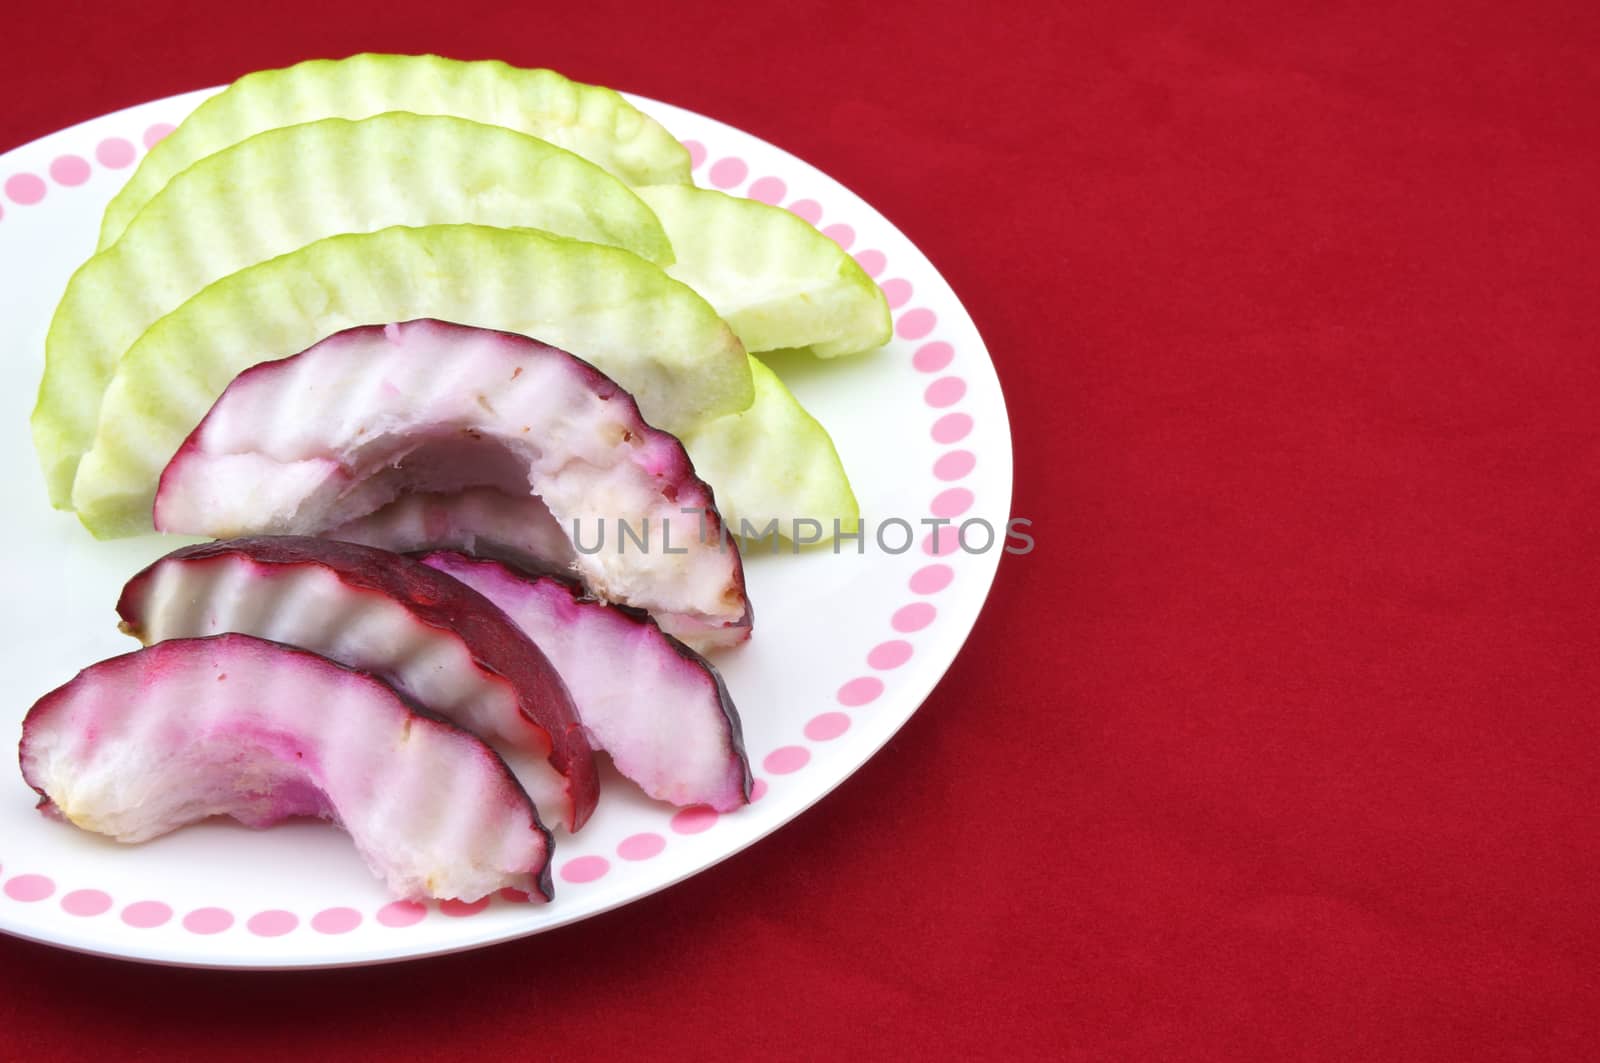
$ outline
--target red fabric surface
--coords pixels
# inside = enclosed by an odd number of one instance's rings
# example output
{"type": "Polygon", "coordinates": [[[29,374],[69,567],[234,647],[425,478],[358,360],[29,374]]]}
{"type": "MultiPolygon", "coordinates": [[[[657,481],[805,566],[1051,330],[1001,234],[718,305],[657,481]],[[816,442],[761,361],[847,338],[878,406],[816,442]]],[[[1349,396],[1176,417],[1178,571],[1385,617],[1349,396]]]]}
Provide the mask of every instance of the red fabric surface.
{"type": "Polygon", "coordinates": [[[577,4],[343,2],[191,5],[150,0],[113,15],[100,4],[53,0],[0,14],[0,144],[11,145],[115,108],[306,57],[371,49],[501,57],[656,96],[715,115],[796,151],[882,207],[942,268],[984,331],[1008,393],[1017,449],[1016,513],[1034,519],[1038,551],[1006,560],[980,626],[941,687],[886,751],[817,808],[752,850],[665,893],[571,928],[477,953],[378,970],[235,976],[143,968],[0,939],[0,1058],[902,1058],[1543,1060],[1593,1058],[1600,1035],[1596,688],[1600,266],[1600,19],[1591,3],[1118,3],[904,7],[802,2],[771,9],[577,4]]]}

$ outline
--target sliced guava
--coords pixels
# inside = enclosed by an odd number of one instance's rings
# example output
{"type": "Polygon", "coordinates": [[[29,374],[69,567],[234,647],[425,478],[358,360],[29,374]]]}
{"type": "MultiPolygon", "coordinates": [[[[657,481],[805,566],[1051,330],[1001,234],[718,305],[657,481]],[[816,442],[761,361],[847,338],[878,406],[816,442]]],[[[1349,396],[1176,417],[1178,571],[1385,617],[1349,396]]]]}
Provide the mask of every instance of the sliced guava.
{"type": "Polygon", "coordinates": [[[515,752],[522,779],[541,809],[575,832],[597,805],[599,785],[591,747],[562,676],[539,648],[489,600],[415,560],[368,546],[322,539],[286,536],[231,539],[181,548],[147,567],[127,583],[117,604],[123,630],[147,644],[173,639],[237,632],[303,648],[386,680],[424,707],[486,739],[503,752],[515,752]]]}
{"type": "MultiPolygon", "coordinates": [[[[345,328],[429,317],[534,336],[592,363],[632,394],[649,424],[671,432],[748,407],[754,395],[747,356],[733,333],[692,290],[632,253],[530,230],[442,224],[331,237],[220,280],[154,324],[124,356],[106,390],[92,440],[75,436],[58,444],[66,456],[86,450],[75,482],[72,501],[86,526],[99,537],[135,534],[149,529],[149,507],[160,471],[235,375],[258,362],[290,356],[345,328]]],[[[435,375],[447,379],[449,367],[439,364],[435,375]]]]}
{"type": "Polygon", "coordinates": [[[711,663],[678,640],[662,632],[646,613],[588,598],[576,582],[551,575],[531,576],[494,561],[446,551],[423,556],[422,562],[465,583],[501,608],[549,657],[566,682],[583,723],[598,747],[609,753],[617,769],[652,798],[680,805],[704,804],[723,812],[747,803],[750,780],[738,713],[719,673],[711,663]]]}
{"type": "Polygon", "coordinates": [[[126,843],[142,842],[212,816],[228,816],[258,829],[296,815],[329,819],[346,831],[373,872],[401,897],[477,899],[508,886],[551,896],[548,861],[551,844],[534,806],[501,759],[478,738],[412,706],[381,680],[304,651],[242,634],[171,640],[95,664],[37,702],[24,719],[20,755],[23,776],[47,814],[126,843]]]}
{"type": "Polygon", "coordinates": [[[750,618],[739,551],[724,535],[710,488],[698,478],[678,439],[645,423],[629,395],[592,366],[556,348],[513,334],[424,320],[346,330],[289,359],[253,366],[230,384],[164,470],[153,511],[157,530],[224,537],[245,534],[316,535],[372,513],[408,491],[441,492],[490,487],[503,493],[538,497],[573,540],[577,570],[595,595],[645,609],[669,632],[697,646],[730,644],[748,638],[750,618]]]}
{"type": "Polygon", "coordinates": [[[839,534],[859,531],[859,506],[831,437],[819,422],[804,409],[778,376],[755,357],[749,358],[756,398],[748,410],[719,418],[684,433],[681,438],[698,474],[713,487],[725,527],[735,535],[761,539],[774,532],[789,540],[829,541],[839,534]],[[810,520],[815,526],[798,523],[810,520]]]}
{"type": "Polygon", "coordinates": [[[526,134],[456,118],[389,113],[358,121],[332,119],[267,131],[208,157],[176,176],[147,204],[116,243],[88,260],[71,278],[46,337],[46,366],[33,423],[53,505],[69,503],[73,465],[62,441],[81,439],[92,430],[104,389],[120,358],[149,326],[218,279],[329,236],[372,231],[396,225],[459,223],[528,227],[628,250],[658,264],[671,261],[671,246],[650,209],[622,182],[588,161],[526,134]]]}
{"type": "Polygon", "coordinates": [[[690,182],[689,153],[667,131],[611,89],[574,82],[550,70],[516,68],[499,61],[462,62],[434,56],[362,54],[339,60],[311,60],[290,67],[250,73],[206,101],[152,149],[105,211],[99,245],[103,249],[115,241],[142,207],[174,176],[202,158],[265,130],[333,117],[357,119],[391,111],[453,116],[513,129],[540,137],[592,161],[630,184],[669,184],[690,182]]]}
{"type": "Polygon", "coordinates": [[[835,357],[880,347],[892,337],[892,320],[885,296],[873,279],[839,244],[790,211],[758,201],[681,184],[636,189],[662,222],[673,245],[675,261],[667,270],[706,298],[752,352],[808,346],[819,357],[835,357]]]}

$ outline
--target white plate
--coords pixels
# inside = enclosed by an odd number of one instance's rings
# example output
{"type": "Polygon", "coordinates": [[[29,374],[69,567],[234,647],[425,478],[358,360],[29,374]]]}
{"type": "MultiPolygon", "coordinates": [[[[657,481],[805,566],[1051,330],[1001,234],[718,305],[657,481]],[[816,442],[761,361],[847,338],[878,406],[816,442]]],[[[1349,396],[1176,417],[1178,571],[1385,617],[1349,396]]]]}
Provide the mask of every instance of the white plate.
{"type": "MultiPolygon", "coordinates": [[[[192,826],[142,846],[124,847],[40,816],[16,769],[0,769],[0,931],[79,950],[169,964],[267,968],[363,964],[461,950],[571,923],[657,891],[738,852],[825,796],[886,742],[935,687],[977,619],[1001,554],[1012,483],[1011,439],[996,372],[968,314],[925,256],[877,211],[817,169],[746,133],[680,108],[636,99],[692,148],[700,183],[781,203],[819,223],[878,277],[896,310],[896,340],[880,354],[825,363],[789,358],[776,366],[802,401],[831,431],[854,482],[869,529],[865,553],[749,556],[746,574],[758,621],[751,644],[716,659],[741,712],[759,800],[734,814],[683,812],[650,802],[608,775],[598,813],[578,836],[557,838],[554,902],[538,906],[499,896],[482,906],[393,904],[335,828],[305,821],[255,833],[224,821],[192,826]],[[895,517],[915,525],[931,512],[987,521],[1000,538],[985,551],[981,524],[969,527],[969,552],[944,533],[945,556],[928,556],[924,526],[904,553],[900,525],[877,527],[895,517]]],[[[97,544],[70,515],[50,510],[27,430],[49,317],[69,275],[93,248],[102,209],[151,142],[214,89],[130,108],[72,127],[0,156],[0,464],[11,499],[0,538],[7,606],[0,618],[5,683],[0,732],[13,737],[30,703],[89,663],[133,648],[115,629],[114,602],[125,579],[173,545],[159,537],[97,544]]]]}

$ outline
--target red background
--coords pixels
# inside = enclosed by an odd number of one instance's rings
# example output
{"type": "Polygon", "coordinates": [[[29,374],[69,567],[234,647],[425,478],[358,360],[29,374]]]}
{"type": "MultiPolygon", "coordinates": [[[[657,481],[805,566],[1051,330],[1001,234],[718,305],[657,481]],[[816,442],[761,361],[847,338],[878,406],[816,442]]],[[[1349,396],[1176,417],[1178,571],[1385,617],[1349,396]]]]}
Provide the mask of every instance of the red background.
{"type": "Polygon", "coordinates": [[[109,110],[314,55],[427,50],[546,66],[711,113],[795,151],[881,206],[942,268],[984,331],[1008,394],[1018,455],[1015,512],[1036,521],[1037,553],[1007,560],[978,629],[941,688],[886,750],[823,804],[749,852],[663,894],[569,929],[473,954],[384,969],[282,976],[152,970],[0,939],[0,1057],[280,1059],[315,1052],[357,1057],[949,1058],[997,1054],[1074,1059],[1593,1059],[1600,1034],[1596,726],[1600,212],[1600,19],[1591,3],[1248,3],[892,6],[799,2],[768,11],[584,2],[557,7],[453,0],[415,14],[392,2],[142,3],[112,18],[101,4],[53,0],[0,14],[0,145],[12,145],[109,110]]]}

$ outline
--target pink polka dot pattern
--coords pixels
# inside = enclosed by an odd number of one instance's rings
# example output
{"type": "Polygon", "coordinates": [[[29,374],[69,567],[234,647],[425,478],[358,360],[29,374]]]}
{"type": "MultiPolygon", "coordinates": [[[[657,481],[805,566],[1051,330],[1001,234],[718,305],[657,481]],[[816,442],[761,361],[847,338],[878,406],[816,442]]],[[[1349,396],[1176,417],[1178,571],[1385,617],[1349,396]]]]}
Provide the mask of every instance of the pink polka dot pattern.
{"type": "Polygon", "coordinates": [[[100,164],[111,169],[125,168],[133,162],[136,156],[136,149],[132,143],[122,137],[112,137],[101,141],[96,148],[95,157],[100,164]]]}
{"type": "Polygon", "coordinates": [[[912,285],[907,281],[900,278],[895,278],[882,282],[880,286],[887,302],[891,309],[899,308],[909,301],[912,295],[912,285]]]}
{"type": "Polygon", "coordinates": [[[711,828],[717,822],[718,814],[715,810],[705,806],[693,806],[677,812],[670,820],[670,827],[676,834],[689,835],[701,833],[711,828]]]}
{"type": "Polygon", "coordinates": [[[778,178],[770,176],[764,176],[753,182],[748,190],[748,197],[772,205],[778,205],[786,194],[787,188],[785,182],[778,178]]]}
{"type": "Polygon", "coordinates": [[[936,372],[946,367],[952,361],[954,352],[950,344],[940,341],[923,344],[913,355],[912,364],[918,371],[926,373],[936,372]]]}
{"type": "Polygon", "coordinates": [[[311,926],[317,932],[328,935],[336,935],[350,932],[360,925],[362,918],[361,914],[353,908],[345,907],[334,907],[319,912],[311,919],[311,926]]]}
{"type": "Polygon", "coordinates": [[[384,926],[394,928],[409,927],[421,921],[427,915],[427,908],[418,902],[410,901],[394,901],[380,908],[376,914],[377,921],[384,926]]]}
{"type": "Polygon", "coordinates": [[[122,921],[133,928],[150,929],[162,926],[172,918],[173,912],[169,906],[159,901],[148,900],[133,903],[124,908],[121,914],[122,921]]]}
{"type": "Polygon", "coordinates": [[[262,937],[278,937],[290,933],[298,927],[300,919],[292,913],[282,910],[265,910],[254,915],[247,921],[246,926],[250,933],[262,937]]]}
{"type": "Polygon", "coordinates": [[[112,898],[105,892],[94,889],[79,889],[66,894],[60,902],[62,909],[73,916],[90,917],[102,914],[112,907],[112,898]]]}
{"type": "Polygon", "coordinates": [[[930,507],[934,516],[942,518],[954,518],[967,512],[974,503],[974,494],[966,488],[957,487],[942,492],[933,499],[930,507]]]}
{"type": "Polygon", "coordinates": [[[753,804],[762,799],[767,793],[769,788],[767,782],[763,779],[754,779],[751,789],[750,796],[750,802],[753,804]]]}
{"type": "Polygon", "coordinates": [[[455,899],[442,900],[439,904],[439,909],[442,914],[454,918],[463,918],[477,915],[486,909],[491,901],[488,896],[472,902],[466,902],[455,899]]]}
{"type": "Polygon", "coordinates": [[[964,413],[952,413],[942,417],[932,426],[931,435],[935,442],[946,444],[957,442],[966,437],[971,432],[973,425],[972,417],[964,413]]]}
{"type": "Polygon", "coordinates": [[[960,377],[948,376],[939,379],[930,384],[924,393],[924,400],[930,406],[937,408],[949,407],[962,399],[966,391],[966,384],[960,377]]]}
{"type": "Polygon", "coordinates": [[[912,592],[923,595],[929,595],[937,593],[949,586],[953,579],[954,571],[946,564],[932,564],[919,569],[911,578],[909,585],[912,592]]]}
{"type": "Polygon", "coordinates": [[[44,199],[47,189],[45,182],[36,175],[29,173],[19,173],[8,178],[3,186],[7,197],[19,205],[33,205],[44,199]]]}
{"type": "Polygon", "coordinates": [[[823,213],[821,205],[810,199],[801,199],[789,205],[787,209],[815,226],[820,220],[823,213]]]}
{"type": "Polygon", "coordinates": [[[971,451],[957,450],[942,455],[935,463],[933,471],[936,478],[947,482],[961,479],[971,473],[976,463],[975,455],[971,451]]]}
{"type": "Polygon", "coordinates": [[[882,252],[877,250],[866,250],[855,254],[856,261],[869,276],[876,277],[886,268],[886,258],[882,252]]]}
{"type": "Polygon", "coordinates": [[[610,863],[603,856],[589,855],[569,860],[560,871],[560,877],[565,881],[576,884],[592,882],[604,876],[610,870],[610,863]]]}
{"type": "Polygon", "coordinates": [[[91,171],[88,162],[76,155],[64,155],[55,159],[50,166],[50,177],[58,184],[68,187],[73,187],[83,184],[89,179],[91,171]]]}
{"type": "Polygon", "coordinates": [[[834,241],[842,248],[847,250],[855,242],[855,233],[853,228],[847,224],[837,223],[828,226],[822,230],[823,235],[834,241]]]}
{"type": "Polygon", "coordinates": [[[915,308],[901,315],[896,327],[897,335],[906,340],[918,340],[928,335],[935,328],[936,316],[932,311],[925,308],[915,308]]]}
{"type": "Polygon", "coordinates": [[[905,664],[914,655],[911,644],[903,640],[891,640],[879,644],[869,651],[867,661],[870,667],[880,670],[892,670],[905,664]]]}
{"type": "Polygon", "coordinates": [[[499,897],[506,902],[516,904],[524,904],[531,903],[532,897],[528,892],[507,886],[497,891],[499,897]]]}
{"type": "Polygon", "coordinates": [[[736,157],[725,157],[713,164],[710,171],[710,179],[712,184],[719,188],[726,189],[734,187],[744,181],[748,174],[747,164],[741,159],[736,157]]]}
{"type": "Polygon", "coordinates": [[[857,707],[870,703],[882,694],[884,687],[882,681],[874,677],[862,676],[851,680],[842,686],[837,693],[837,698],[840,703],[848,707],[857,707]]]}
{"type": "Polygon", "coordinates": [[[36,902],[49,898],[55,891],[55,884],[49,877],[36,874],[24,874],[11,878],[4,886],[4,894],[13,900],[26,903],[36,902]]]}
{"type": "Polygon", "coordinates": [[[763,768],[773,774],[789,774],[801,769],[810,761],[811,753],[803,747],[791,745],[778,748],[767,755],[763,762],[763,768]]]}
{"type": "Polygon", "coordinates": [[[891,619],[891,625],[897,632],[910,633],[924,629],[935,619],[937,611],[933,605],[925,602],[916,602],[900,608],[891,619]]]}
{"type": "Polygon", "coordinates": [[[226,931],[234,925],[235,919],[232,913],[224,909],[216,907],[204,907],[190,912],[183,918],[182,925],[187,931],[200,935],[210,935],[226,931]]]}
{"type": "Polygon", "coordinates": [[[931,533],[924,539],[922,547],[924,553],[929,556],[940,557],[946,557],[956,552],[960,546],[958,529],[946,527],[937,532],[931,533]]]}
{"type": "Polygon", "coordinates": [[[840,712],[826,712],[814,717],[805,725],[804,734],[809,740],[821,742],[835,739],[847,731],[851,722],[849,716],[840,712]]]}
{"type": "Polygon", "coordinates": [[[682,142],[689,155],[692,170],[696,169],[703,164],[707,156],[707,150],[704,144],[696,140],[686,140],[682,142]]]}
{"type": "Polygon", "coordinates": [[[617,847],[617,854],[623,859],[631,861],[640,861],[649,859],[661,853],[666,848],[666,838],[654,832],[643,832],[626,837],[617,847]]]}
{"type": "Polygon", "coordinates": [[[167,123],[158,123],[149,127],[145,132],[142,139],[146,148],[150,149],[174,131],[174,126],[167,123]]]}

